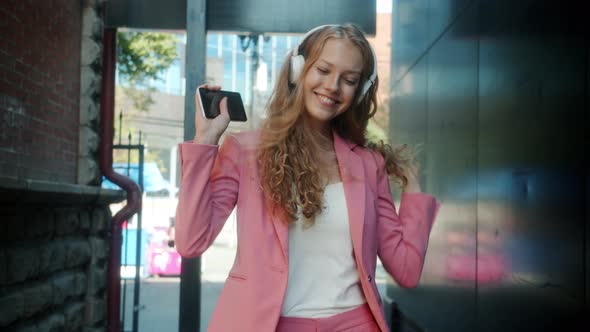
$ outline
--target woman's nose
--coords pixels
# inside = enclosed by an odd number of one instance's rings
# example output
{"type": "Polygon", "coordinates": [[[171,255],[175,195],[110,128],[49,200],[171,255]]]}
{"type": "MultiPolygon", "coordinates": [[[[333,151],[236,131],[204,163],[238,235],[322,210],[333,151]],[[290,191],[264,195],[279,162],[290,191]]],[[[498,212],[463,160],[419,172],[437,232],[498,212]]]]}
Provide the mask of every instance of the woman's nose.
{"type": "Polygon", "coordinates": [[[339,88],[339,79],[338,75],[329,75],[324,82],[324,86],[327,90],[332,91],[337,91],[339,88]]]}

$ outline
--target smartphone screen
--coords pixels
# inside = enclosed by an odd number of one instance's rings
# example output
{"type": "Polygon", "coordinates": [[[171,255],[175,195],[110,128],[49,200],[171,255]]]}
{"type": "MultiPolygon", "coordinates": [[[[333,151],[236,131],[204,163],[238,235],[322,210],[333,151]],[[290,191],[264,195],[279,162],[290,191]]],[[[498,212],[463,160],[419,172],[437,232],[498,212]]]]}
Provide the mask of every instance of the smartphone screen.
{"type": "Polygon", "coordinates": [[[220,90],[210,90],[203,88],[198,89],[200,97],[201,108],[205,117],[208,118],[214,118],[220,114],[219,105],[223,97],[227,97],[228,110],[231,121],[239,121],[243,122],[247,121],[246,113],[240,94],[236,92],[220,90]]]}

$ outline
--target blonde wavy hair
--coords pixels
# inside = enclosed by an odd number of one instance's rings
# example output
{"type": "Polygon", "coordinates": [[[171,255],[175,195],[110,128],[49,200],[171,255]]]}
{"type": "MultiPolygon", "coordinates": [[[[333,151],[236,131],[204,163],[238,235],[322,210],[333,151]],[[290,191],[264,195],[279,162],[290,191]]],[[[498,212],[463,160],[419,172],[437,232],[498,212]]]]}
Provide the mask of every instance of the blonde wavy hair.
{"type": "Polygon", "coordinates": [[[297,220],[298,210],[305,218],[305,222],[308,226],[313,224],[315,217],[321,213],[326,174],[322,167],[319,147],[329,139],[314,130],[306,122],[302,82],[313,64],[319,57],[327,40],[334,38],[349,40],[360,49],[363,59],[362,79],[357,88],[355,99],[349,109],[331,121],[331,125],[338,135],[358,145],[378,151],[384,156],[387,173],[397,179],[403,187],[407,182],[402,170],[413,159],[407,155],[405,147],[395,148],[383,142],[376,144],[367,142],[366,130],[369,119],[374,115],[377,109],[377,99],[378,77],[361,101],[357,102],[363,82],[370,76],[374,66],[374,60],[369,44],[361,30],[353,24],[345,24],[336,26],[327,26],[312,33],[300,44],[299,51],[305,58],[305,64],[299,80],[295,85],[289,82],[290,61],[288,56],[283,65],[266,110],[267,116],[261,126],[258,150],[258,161],[260,165],[261,186],[275,213],[281,214],[284,220],[289,223],[297,220]]]}

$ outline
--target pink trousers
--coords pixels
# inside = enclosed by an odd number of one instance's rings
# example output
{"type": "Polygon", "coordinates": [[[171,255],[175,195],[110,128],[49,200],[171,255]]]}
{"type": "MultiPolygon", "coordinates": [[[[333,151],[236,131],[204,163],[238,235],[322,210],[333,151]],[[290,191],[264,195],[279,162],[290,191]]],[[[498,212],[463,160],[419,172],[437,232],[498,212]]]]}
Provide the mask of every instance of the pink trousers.
{"type": "Polygon", "coordinates": [[[325,318],[313,318],[281,317],[275,332],[381,332],[367,304],[357,308],[349,311],[325,318]]]}

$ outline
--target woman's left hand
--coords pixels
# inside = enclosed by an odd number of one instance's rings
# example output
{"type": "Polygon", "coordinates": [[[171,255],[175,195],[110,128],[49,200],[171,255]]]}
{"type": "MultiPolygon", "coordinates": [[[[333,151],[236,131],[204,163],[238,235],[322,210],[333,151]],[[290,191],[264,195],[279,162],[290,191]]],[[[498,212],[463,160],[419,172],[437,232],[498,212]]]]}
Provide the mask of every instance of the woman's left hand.
{"type": "Polygon", "coordinates": [[[419,178],[419,167],[415,163],[411,163],[410,165],[404,168],[404,174],[407,180],[407,184],[403,189],[404,192],[411,193],[421,192],[421,188],[419,178]]]}

